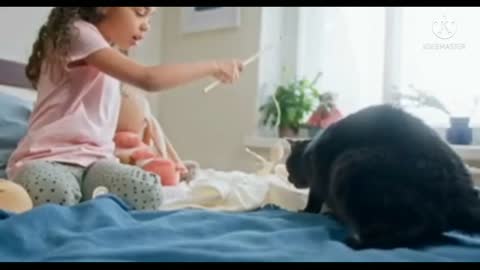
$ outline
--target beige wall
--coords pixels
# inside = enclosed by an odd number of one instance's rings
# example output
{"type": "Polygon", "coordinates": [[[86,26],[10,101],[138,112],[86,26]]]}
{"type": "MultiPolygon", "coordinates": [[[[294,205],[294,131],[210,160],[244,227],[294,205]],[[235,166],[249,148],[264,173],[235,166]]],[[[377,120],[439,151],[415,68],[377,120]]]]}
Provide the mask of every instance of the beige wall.
{"type": "MultiPolygon", "coordinates": [[[[152,102],[158,115],[160,121],[182,158],[200,161],[202,167],[224,170],[250,170],[254,164],[251,158],[244,150],[244,138],[255,132],[256,123],[255,116],[258,81],[258,64],[254,63],[243,72],[241,81],[231,86],[221,86],[207,95],[203,94],[202,90],[211,80],[204,80],[192,83],[169,92],[153,95],[156,102],[152,102]]],[[[162,57],[162,62],[177,62],[236,57],[244,58],[259,50],[260,39],[261,7],[243,7],[241,15],[241,27],[236,29],[230,29],[184,35],[180,32],[181,26],[181,9],[177,7],[167,7],[162,10],[163,15],[162,57]]]]}
{"type": "Polygon", "coordinates": [[[0,46],[0,59],[7,59],[26,63],[31,52],[32,45],[36,38],[41,25],[45,22],[52,7],[0,7],[0,34],[2,37],[2,42],[0,46]]]}
{"type": "MultiPolygon", "coordinates": [[[[31,53],[32,45],[37,37],[40,26],[46,20],[51,7],[0,7],[0,34],[3,38],[0,47],[0,59],[6,59],[26,63],[31,53]]],[[[34,100],[36,97],[35,93],[31,91],[22,89],[16,89],[13,92],[11,87],[0,85],[0,92],[7,92],[27,99],[34,100]]]]}

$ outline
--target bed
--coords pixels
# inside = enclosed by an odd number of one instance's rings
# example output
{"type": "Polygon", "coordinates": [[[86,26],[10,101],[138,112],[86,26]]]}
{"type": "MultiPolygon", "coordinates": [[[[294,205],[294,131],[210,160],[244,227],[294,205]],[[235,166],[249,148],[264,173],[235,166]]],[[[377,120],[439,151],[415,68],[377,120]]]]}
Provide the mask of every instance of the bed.
{"type": "MultiPolygon", "coordinates": [[[[149,212],[134,211],[115,195],[106,194],[72,207],[63,207],[55,205],[45,205],[21,214],[0,210],[0,261],[155,261],[159,262],[176,261],[201,262],[210,261],[247,262],[305,262],[353,262],[384,261],[407,262],[480,261],[480,237],[462,235],[454,232],[448,234],[450,240],[443,243],[416,249],[401,248],[392,250],[379,250],[373,249],[354,251],[341,243],[346,234],[343,227],[327,216],[298,213],[295,209],[301,208],[306,194],[290,192],[286,189],[280,189],[279,185],[274,197],[267,190],[270,199],[244,208],[229,209],[209,207],[207,203],[199,207],[192,207],[193,202],[186,204],[170,203],[172,207],[149,212]],[[288,208],[280,203],[286,201],[299,203],[288,208]]],[[[24,64],[0,59],[0,160],[1,172],[6,159],[26,130],[26,123],[33,104],[35,92],[30,90],[30,85],[23,75],[24,64]]],[[[206,179],[220,172],[207,171],[206,179]]],[[[179,190],[166,190],[175,196],[179,190]]],[[[242,182],[244,186],[259,180],[242,182]]],[[[240,172],[234,172],[236,176],[246,176],[240,172]]],[[[241,194],[250,192],[247,187],[241,194]]],[[[197,185],[204,188],[209,185],[197,185]]]]}

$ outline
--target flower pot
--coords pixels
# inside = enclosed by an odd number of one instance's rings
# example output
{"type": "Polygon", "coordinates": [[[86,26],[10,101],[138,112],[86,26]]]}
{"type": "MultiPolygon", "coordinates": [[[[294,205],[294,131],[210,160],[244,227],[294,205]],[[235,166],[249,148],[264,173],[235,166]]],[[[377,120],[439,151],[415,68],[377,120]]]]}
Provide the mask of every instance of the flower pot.
{"type": "Polygon", "coordinates": [[[291,138],[298,137],[298,135],[299,131],[292,128],[286,127],[280,127],[279,130],[279,136],[282,138],[291,138]]]}
{"type": "Polygon", "coordinates": [[[446,136],[447,141],[451,144],[462,145],[469,145],[472,143],[473,133],[472,128],[469,127],[469,117],[450,117],[450,127],[447,129],[446,136]]]}

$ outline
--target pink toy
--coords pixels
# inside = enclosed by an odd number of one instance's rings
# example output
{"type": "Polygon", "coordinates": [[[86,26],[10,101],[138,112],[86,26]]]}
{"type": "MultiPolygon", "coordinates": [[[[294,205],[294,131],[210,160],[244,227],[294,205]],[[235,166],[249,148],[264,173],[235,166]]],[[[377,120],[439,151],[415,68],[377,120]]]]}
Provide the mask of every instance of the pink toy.
{"type": "Polygon", "coordinates": [[[161,178],[162,185],[168,186],[177,185],[181,180],[190,181],[194,177],[198,164],[194,162],[190,162],[186,165],[181,161],[176,152],[161,129],[159,124],[149,111],[149,105],[145,98],[138,94],[123,92],[121,109],[116,134],[114,140],[116,147],[115,153],[122,163],[138,166],[145,170],[159,175],[161,178]]]}
{"type": "Polygon", "coordinates": [[[323,107],[318,108],[312,115],[309,119],[308,121],[309,125],[325,129],[326,128],[332,124],[342,119],[343,117],[342,113],[334,106],[331,110],[328,110],[323,107]]]}
{"type": "Polygon", "coordinates": [[[132,132],[117,132],[114,140],[116,145],[116,154],[120,159],[122,163],[138,166],[147,171],[160,175],[161,179],[162,185],[169,186],[179,184],[180,173],[177,169],[177,167],[173,161],[163,158],[154,152],[152,148],[140,139],[139,135],[132,132]]]}

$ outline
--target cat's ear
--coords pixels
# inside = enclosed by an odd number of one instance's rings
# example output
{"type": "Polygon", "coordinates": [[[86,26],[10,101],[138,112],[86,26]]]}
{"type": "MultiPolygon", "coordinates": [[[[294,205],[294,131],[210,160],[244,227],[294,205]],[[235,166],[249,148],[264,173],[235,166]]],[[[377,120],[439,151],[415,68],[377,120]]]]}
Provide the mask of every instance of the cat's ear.
{"type": "Polygon", "coordinates": [[[287,148],[290,152],[294,149],[295,149],[298,144],[298,140],[287,138],[286,138],[283,140],[287,142],[287,148]]]}
{"type": "Polygon", "coordinates": [[[292,146],[297,142],[294,140],[289,138],[285,138],[285,142],[286,140],[290,146],[292,146]]]}
{"type": "Polygon", "coordinates": [[[303,143],[306,142],[308,143],[310,140],[308,139],[295,139],[285,138],[286,142],[287,141],[291,148],[293,148],[298,145],[303,143]]]}

